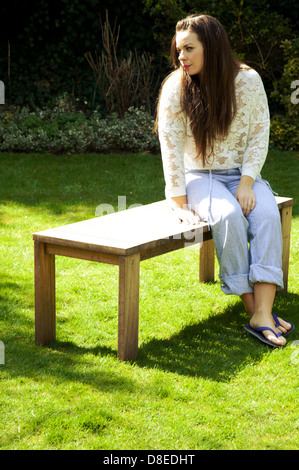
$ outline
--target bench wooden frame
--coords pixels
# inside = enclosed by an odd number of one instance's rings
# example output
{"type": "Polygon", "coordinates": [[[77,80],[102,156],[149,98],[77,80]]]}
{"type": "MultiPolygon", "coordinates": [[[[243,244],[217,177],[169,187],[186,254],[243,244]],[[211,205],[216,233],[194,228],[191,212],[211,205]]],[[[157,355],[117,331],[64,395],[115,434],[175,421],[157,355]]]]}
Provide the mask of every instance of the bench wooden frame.
{"type": "MultiPolygon", "coordinates": [[[[56,228],[34,233],[35,297],[35,340],[37,345],[45,345],[55,340],[56,336],[55,279],[55,255],[63,256],[118,265],[119,270],[118,317],[118,359],[123,360],[135,360],[138,352],[139,281],[140,261],[195,244],[200,243],[199,282],[214,281],[214,245],[209,227],[205,222],[195,227],[178,223],[165,200],[159,202],[56,228]]],[[[283,241],[283,252],[282,261],[284,280],[284,293],[287,293],[292,208],[293,198],[276,197],[281,216],[283,241]]]]}

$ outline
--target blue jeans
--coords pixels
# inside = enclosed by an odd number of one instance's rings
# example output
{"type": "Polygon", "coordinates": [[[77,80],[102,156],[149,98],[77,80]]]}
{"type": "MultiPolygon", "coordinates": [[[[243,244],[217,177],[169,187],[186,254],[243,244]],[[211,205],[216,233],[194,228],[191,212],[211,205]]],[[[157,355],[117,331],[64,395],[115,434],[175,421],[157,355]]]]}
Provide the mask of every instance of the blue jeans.
{"type": "Polygon", "coordinates": [[[240,181],[241,173],[239,169],[218,171],[197,170],[186,173],[187,199],[189,205],[201,218],[209,223],[211,228],[217,257],[219,261],[221,288],[224,293],[238,295],[253,292],[253,285],[258,282],[276,284],[278,289],[283,288],[282,255],[282,239],[280,215],[270,185],[259,177],[255,181],[253,187],[256,199],[256,206],[246,218],[238,202],[234,197],[240,181]]]}

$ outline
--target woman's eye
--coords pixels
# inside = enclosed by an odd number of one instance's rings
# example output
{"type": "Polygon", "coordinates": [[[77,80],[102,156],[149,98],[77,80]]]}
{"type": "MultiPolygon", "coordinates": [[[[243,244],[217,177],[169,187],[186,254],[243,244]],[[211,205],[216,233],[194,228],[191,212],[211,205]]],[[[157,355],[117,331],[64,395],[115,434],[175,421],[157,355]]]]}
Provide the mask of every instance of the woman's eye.
{"type": "MultiPolygon", "coordinates": [[[[186,47],[186,51],[189,52],[191,52],[193,49],[193,47],[186,47]]],[[[180,55],[181,51],[182,50],[177,49],[177,54],[180,55]]]]}

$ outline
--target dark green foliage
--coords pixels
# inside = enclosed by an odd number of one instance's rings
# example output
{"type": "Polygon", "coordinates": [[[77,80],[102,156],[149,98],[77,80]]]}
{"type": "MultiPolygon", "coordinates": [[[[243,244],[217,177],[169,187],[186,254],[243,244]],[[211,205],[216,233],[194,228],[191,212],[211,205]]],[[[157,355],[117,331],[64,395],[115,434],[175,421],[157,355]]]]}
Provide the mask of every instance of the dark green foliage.
{"type": "Polygon", "coordinates": [[[124,53],[130,50],[146,51],[153,52],[153,46],[151,26],[152,21],[140,6],[140,1],[129,0],[122,2],[115,0],[87,0],[83,2],[79,0],[29,0],[25,2],[5,0],[1,2],[0,11],[1,24],[0,39],[0,78],[6,85],[6,100],[12,104],[44,105],[54,96],[66,91],[82,101],[91,102],[94,89],[94,79],[84,55],[87,51],[101,50],[100,15],[103,19],[107,8],[109,11],[112,25],[116,17],[120,28],[120,43],[124,53]],[[8,70],[8,41],[10,45],[10,70],[8,70]]]}
{"type": "Polygon", "coordinates": [[[125,114],[123,119],[119,119],[117,114],[113,113],[104,118],[96,111],[86,113],[76,110],[75,106],[71,104],[66,96],[59,99],[54,107],[30,111],[26,107],[21,110],[4,110],[0,115],[0,147],[2,151],[19,152],[50,152],[55,154],[96,152],[100,153],[117,152],[141,152],[150,151],[155,153],[159,151],[159,145],[157,137],[153,132],[154,122],[152,116],[143,109],[130,108],[125,114]]]}
{"type": "MultiPolygon", "coordinates": [[[[272,120],[271,145],[280,148],[298,148],[298,104],[291,101],[291,96],[294,90],[291,86],[298,78],[298,63],[299,57],[297,36],[299,27],[299,3],[287,0],[278,2],[263,0],[225,0],[218,2],[207,0],[129,0],[122,2],[115,0],[50,0],[30,0],[23,2],[16,0],[2,0],[0,7],[1,28],[0,33],[0,79],[5,83],[5,98],[8,105],[26,106],[30,109],[56,106],[54,102],[66,93],[73,99],[80,110],[95,109],[105,116],[107,109],[103,94],[97,89],[93,72],[86,59],[86,52],[102,54],[102,42],[100,17],[104,20],[107,9],[111,26],[116,21],[120,28],[118,53],[120,57],[127,57],[128,52],[149,53],[155,57],[152,67],[154,88],[151,92],[150,110],[154,110],[158,85],[169,71],[169,48],[177,20],[189,13],[204,12],[216,16],[224,26],[231,40],[233,49],[238,56],[261,74],[268,96],[272,120]]],[[[26,124],[32,129],[39,124],[31,118],[26,124]]],[[[137,101],[132,107],[140,107],[137,101]]],[[[124,89],[128,88],[128,84],[123,83],[124,89]]]]}

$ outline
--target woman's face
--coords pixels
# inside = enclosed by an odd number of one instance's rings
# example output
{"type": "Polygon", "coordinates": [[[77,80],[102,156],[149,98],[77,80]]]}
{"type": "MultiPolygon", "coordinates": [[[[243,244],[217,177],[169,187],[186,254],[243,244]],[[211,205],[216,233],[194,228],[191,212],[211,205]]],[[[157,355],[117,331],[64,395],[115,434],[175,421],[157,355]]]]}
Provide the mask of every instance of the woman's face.
{"type": "Polygon", "coordinates": [[[199,74],[202,70],[204,63],[204,50],[202,42],[200,42],[196,33],[187,30],[176,33],[176,46],[179,60],[181,65],[184,69],[190,76],[192,75],[199,74]]]}

